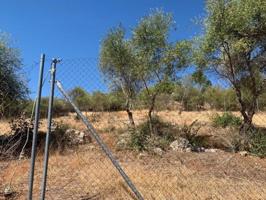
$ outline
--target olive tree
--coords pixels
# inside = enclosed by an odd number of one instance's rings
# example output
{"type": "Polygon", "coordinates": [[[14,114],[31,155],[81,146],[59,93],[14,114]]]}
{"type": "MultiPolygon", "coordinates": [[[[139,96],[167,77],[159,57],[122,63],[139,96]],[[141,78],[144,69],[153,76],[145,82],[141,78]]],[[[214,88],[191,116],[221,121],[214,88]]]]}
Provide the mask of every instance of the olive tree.
{"type": "Polygon", "coordinates": [[[182,41],[172,44],[169,41],[169,33],[173,24],[173,19],[171,14],[156,10],[149,15],[142,18],[138,24],[133,31],[132,42],[134,48],[134,52],[137,62],[135,67],[135,71],[137,72],[138,76],[142,83],[148,97],[148,105],[149,103],[148,114],[150,127],[150,131],[153,132],[152,115],[154,108],[157,96],[161,91],[161,85],[170,78],[176,75],[176,70],[186,66],[187,62],[187,55],[189,52],[190,43],[186,41],[182,41]]]}
{"type": "Polygon", "coordinates": [[[202,67],[206,66],[214,71],[222,78],[228,81],[232,86],[236,94],[243,120],[243,124],[241,128],[243,134],[252,127],[252,120],[255,113],[257,100],[264,91],[265,86],[266,58],[266,0],[208,0],[206,4],[207,15],[204,21],[204,35],[200,37],[196,53],[195,60],[198,66],[202,67]]]}
{"type": "Polygon", "coordinates": [[[0,36],[0,118],[13,116],[17,114],[22,110],[22,106],[25,105],[25,101],[27,97],[28,93],[28,89],[26,86],[26,82],[23,78],[21,71],[22,67],[21,61],[18,50],[10,46],[4,37],[0,36]]]}
{"type": "Polygon", "coordinates": [[[111,87],[122,90],[126,100],[125,105],[125,109],[128,115],[129,122],[132,127],[135,127],[135,124],[132,111],[133,100],[140,89],[139,84],[139,80],[136,73],[135,68],[135,60],[131,43],[125,39],[125,30],[120,25],[118,27],[111,29],[107,35],[103,40],[101,44],[100,59],[100,68],[106,79],[110,82],[111,87]]]}

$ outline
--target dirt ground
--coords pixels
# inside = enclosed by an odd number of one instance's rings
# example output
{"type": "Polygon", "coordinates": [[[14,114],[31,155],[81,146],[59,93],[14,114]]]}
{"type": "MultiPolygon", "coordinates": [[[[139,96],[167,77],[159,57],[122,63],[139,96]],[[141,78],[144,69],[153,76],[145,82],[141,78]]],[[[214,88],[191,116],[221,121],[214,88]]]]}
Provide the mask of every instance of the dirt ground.
{"type": "MultiPolygon", "coordinates": [[[[127,115],[123,112],[117,112],[113,113],[86,113],[89,119],[91,120],[103,139],[112,150],[126,172],[141,193],[145,199],[157,200],[161,199],[166,200],[189,199],[196,200],[216,200],[220,199],[231,200],[262,200],[266,199],[266,159],[261,159],[257,157],[249,155],[245,157],[235,153],[231,153],[220,151],[214,153],[172,152],[174,151],[165,152],[160,156],[128,151],[116,151],[115,146],[115,132],[119,129],[127,126],[127,115]]],[[[98,147],[95,142],[83,145],[76,149],[68,150],[62,154],[52,153],[50,157],[48,182],[46,199],[80,199],[84,200],[95,199],[135,199],[134,196],[109,160],[98,147]]],[[[10,186],[14,192],[10,199],[26,199],[28,184],[29,159],[22,159],[24,160],[0,161],[0,200],[4,199],[3,194],[4,189],[10,186]]],[[[188,124],[197,119],[202,123],[206,123],[206,128],[210,123],[210,118],[215,112],[183,112],[180,116],[177,112],[169,111],[157,112],[165,120],[177,124],[188,124]]],[[[38,195],[40,190],[40,182],[42,175],[42,164],[43,155],[38,153],[36,166],[34,190],[34,199],[38,199],[38,195]]],[[[85,128],[81,121],[76,121],[73,113],[68,116],[55,119],[67,123],[72,127],[83,131],[85,128]]],[[[260,113],[255,116],[255,124],[259,126],[264,126],[266,117],[266,113],[260,113]]],[[[134,114],[136,122],[139,123],[145,119],[145,111],[136,111],[134,114]]],[[[7,132],[7,121],[1,123],[1,132],[7,132]]],[[[40,128],[45,130],[45,120],[40,128]]],[[[218,132],[209,134],[220,134],[218,132]]]]}

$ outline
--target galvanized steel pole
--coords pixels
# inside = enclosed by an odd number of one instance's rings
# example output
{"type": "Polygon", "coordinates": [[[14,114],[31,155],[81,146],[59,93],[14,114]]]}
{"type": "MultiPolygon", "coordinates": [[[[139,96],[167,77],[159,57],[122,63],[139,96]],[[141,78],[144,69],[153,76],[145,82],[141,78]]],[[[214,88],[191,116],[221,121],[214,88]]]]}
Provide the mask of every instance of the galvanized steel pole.
{"type": "Polygon", "coordinates": [[[39,118],[40,105],[42,90],[43,79],[43,75],[45,59],[45,54],[42,54],[41,56],[40,63],[39,78],[38,89],[38,93],[35,106],[35,117],[33,135],[32,144],[31,159],[31,163],[29,175],[29,187],[28,196],[28,200],[32,200],[33,187],[34,179],[35,158],[36,156],[36,148],[38,132],[39,118]]]}
{"type": "Polygon", "coordinates": [[[91,134],[98,144],[102,149],[107,156],[111,161],[120,174],[131,190],[135,195],[138,200],[144,200],[144,199],[141,194],[137,189],[133,183],[124,171],[118,162],[114,157],[112,153],[102,140],[92,125],[73,102],[70,97],[65,91],[62,86],[62,84],[58,81],[56,81],[56,84],[59,90],[70,104],[71,104],[77,114],[81,119],[83,122],[87,127],[91,134]]]}
{"type": "Polygon", "coordinates": [[[56,65],[58,62],[58,60],[57,59],[53,59],[51,69],[51,84],[49,101],[48,114],[48,123],[47,127],[48,127],[46,135],[45,151],[44,158],[44,163],[43,174],[41,190],[41,200],[44,200],[45,198],[46,189],[47,175],[48,166],[49,156],[49,149],[50,137],[52,121],[53,104],[54,96],[54,89],[55,81],[56,69],[56,65]]]}

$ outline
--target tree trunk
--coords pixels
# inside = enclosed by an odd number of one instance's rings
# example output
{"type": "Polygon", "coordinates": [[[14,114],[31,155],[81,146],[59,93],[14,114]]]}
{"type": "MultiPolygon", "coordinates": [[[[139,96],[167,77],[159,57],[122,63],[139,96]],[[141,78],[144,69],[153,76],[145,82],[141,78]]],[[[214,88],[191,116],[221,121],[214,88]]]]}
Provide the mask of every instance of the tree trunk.
{"type": "Polygon", "coordinates": [[[157,94],[153,94],[155,95],[152,95],[149,109],[148,113],[149,123],[150,133],[153,134],[154,134],[154,130],[155,131],[153,127],[152,113],[154,109],[155,105],[155,102],[157,94]]]}
{"type": "Polygon", "coordinates": [[[133,117],[133,113],[128,109],[126,109],[126,113],[127,112],[130,125],[130,126],[134,128],[135,127],[135,123],[133,117]]]}
{"type": "Polygon", "coordinates": [[[248,131],[253,127],[252,123],[253,117],[255,113],[256,106],[256,98],[253,98],[252,103],[251,101],[248,109],[246,104],[242,99],[242,94],[240,88],[236,87],[235,87],[236,93],[238,100],[238,101],[240,105],[240,112],[243,118],[243,123],[240,128],[240,134],[244,136],[246,136],[247,132],[248,131]]]}
{"type": "Polygon", "coordinates": [[[130,109],[130,101],[131,100],[127,99],[126,106],[126,111],[128,116],[129,122],[131,128],[135,128],[135,124],[133,116],[133,114],[130,109]]]}

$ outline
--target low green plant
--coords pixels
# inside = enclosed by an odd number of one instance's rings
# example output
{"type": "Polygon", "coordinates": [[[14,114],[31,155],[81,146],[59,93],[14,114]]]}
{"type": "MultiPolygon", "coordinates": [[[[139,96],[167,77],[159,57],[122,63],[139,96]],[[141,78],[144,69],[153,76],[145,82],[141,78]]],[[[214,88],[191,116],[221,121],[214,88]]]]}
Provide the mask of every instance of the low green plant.
{"type": "Polygon", "coordinates": [[[152,119],[153,126],[154,130],[152,134],[150,131],[149,122],[148,120],[139,125],[138,125],[134,131],[132,131],[130,144],[131,148],[135,149],[140,151],[147,150],[157,147],[159,147],[163,149],[166,149],[172,141],[174,141],[177,136],[178,131],[177,127],[176,127],[169,123],[165,122],[164,122],[159,118],[155,115],[152,119]]]}
{"type": "Polygon", "coordinates": [[[199,135],[198,133],[201,127],[201,125],[195,120],[189,125],[186,124],[179,129],[180,130],[179,133],[181,137],[183,137],[188,140],[192,148],[204,147],[208,147],[208,140],[209,136],[207,135],[199,135]]]}
{"type": "Polygon", "coordinates": [[[260,157],[266,157],[266,130],[264,129],[260,129],[258,128],[253,131],[250,141],[250,150],[249,150],[251,153],[256,155],[260,157]]]}
{"type": "Polygon", "coordinates": [[[213,125],[218,127],[222,127],[225,128],[229,126],[237,127],[241,125],[242,124],[242,120],[241,118],[236,116],[229,112],[226,112],[221,115],[217,114],[212,118],[213,125]]]}

